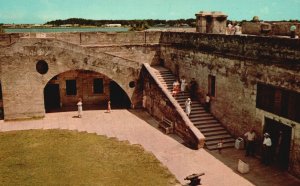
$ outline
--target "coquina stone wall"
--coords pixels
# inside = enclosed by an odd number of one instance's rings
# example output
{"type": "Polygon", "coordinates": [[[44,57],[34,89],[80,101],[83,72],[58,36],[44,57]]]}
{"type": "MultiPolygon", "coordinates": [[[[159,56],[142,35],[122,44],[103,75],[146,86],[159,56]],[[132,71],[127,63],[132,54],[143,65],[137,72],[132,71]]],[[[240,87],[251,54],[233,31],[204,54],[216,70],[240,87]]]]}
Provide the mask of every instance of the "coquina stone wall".
{"type": "MultiPolygon", "coordinates": [[[[143,95],[141,85],[141,68],[143,63],[153,64],[163,64],[179,76],[184,75],[188,81],[193,77],[199,82],[199,99],[203,101],[203,95],[208,92],[208,76],[213,75],[216,79],[216,95],[212,99],[211,108],[212,112],[228,129],[234,136],[240,136],[253,127],[257,130],[259,139],[261,139],[265,118],[271,118],[292,128],[292,140],[291,144],[289,170],[296,176],[300,177],[300,124],[256,108],[257,83],[267,84],[300,93],[300,39],[295,39],[249,36],[240,36],[212,34],[164,32],[142,32],[130,33],[81,33],[37,34],[2,35],[3,40],[0,40],[0,57],[1,81],[3,96],[3,104],[6,120],[39,117],[44,117],[44,108],[43,89],[50,79],[57,75],[70,70],[89,70],[102,74],[118,83],[128,96],[134,106],[141,105],[143,95]],[[42,75],[36,71],[36,63],[40,60],[45,60],[49,68],[48,72],[42,75]],[[139,86],[133,88],[129,88],[129,83],[133,81],[139,86]]],[[[173,115],[172,107],[150,79],[149,84],[154,87],[151,91],[143,93],[148,97],[147,105],[151,113],[159,117],[163,114],[173,115]]],[[[178,127],[179,134],[187,138],[190,143],[196,142],[191,131],[178,127]]],[[[176,120],[180,120],[176,115],[176,120]]]]}
{"type": "Polygon", "coordinates": [[[28,38],[50,38],[59,40],[64,41],[70,43],[81,45],[114,45],[118,45],[147,44],[158,44],[160,41],[161,32],[118,32],[120,33],[114,32],[76,32],[72,33],[24,33],[4,34],[0,34],[0,46],[10,44],[14,42],[19,38],[25,37],[28,38]]]}
{"type": "Polygon", "coordinates": [[[262,140],[262,136],[265,117],[278,121],[292,128],[292,137],[289,170],[296,175],[300,176],[300,123],[286,119],[256,108],[257,83],[259,82],[294,91],[300,93],[300,41],[289,39],[277,39],[253,37],[230,37],[222,35],[189,34],[183,33],[163,33],[162,37],[161,52],[161,56],[165,66],[180,76],[184,75],[189,83],[190,78],[195,78],[199,84],[199,97],[203,101],[203,97],[208,91],[208,76],[212,75],[216,77],[216,96],[212,97],[211,108],[212,113],[223,123],[234,136],[241,136],[247,131],[254,127],[258,133],[259,140],[262,140]]]}
{"type": "MultiPolygon", "coordinates": [[[[1,82],[3,94],[4,120],[31,118],[38,117],[43,117],[45,113],[44,104],[44,99],[43,90],[48,81],[57,75],[70,70],[90,70],[102,74],[118,83],[122,89],[126,92],[134,107],[141,103],[141,92],[136,91],[135,88],[130,88],[129,83],[135,82],[139,79],[140,71],[143,62],[143,58],[139,58],[143,52],[142,50],[137,50],[137,55],[124,56],[124,52],[119,54],[115,49],[110,48],[109,52],[94,51],[90,48],[84,47],[50,38],[19,38],[16,42],[1,48],[0,52],[1,72],[1,82]],[[49,69],[47,73],[43,74],[38,73],[36,69],[36,65],[39,60],[43,60],[47,62],[49,69]]],[[[156,48],[149,48],[148,54],[155,56],[156,48]]],[[[148,56],[149,63],[155,60],[148,56]]],[[[135,48],[130,49],[135,50],[135,48]]]]}

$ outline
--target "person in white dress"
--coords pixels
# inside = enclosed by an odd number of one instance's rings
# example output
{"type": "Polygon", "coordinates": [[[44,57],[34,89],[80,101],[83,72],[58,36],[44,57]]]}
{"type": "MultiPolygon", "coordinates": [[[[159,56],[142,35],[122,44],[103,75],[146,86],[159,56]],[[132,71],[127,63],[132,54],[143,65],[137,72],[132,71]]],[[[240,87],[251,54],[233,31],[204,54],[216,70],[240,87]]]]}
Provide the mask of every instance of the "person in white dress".
{"type": "Polygon", "coordinates": [[[79,97],[77,105],[78,107],[78,117],[81,118],[82,116],[82,99],[80,98],[79,97]]]}
{"type": "Polygon", "coordinates": [[[183,93],[185,91],[187,83],[186,84],[186,80],[184,76],[182,76],[180,82],[181,80],[181,92],[183,93]]]}
{"type": "Polygon", "coordinates": [[[185,103],[185,111],[188,117],[189,117],[189,116],[191,112],[191,103],[192,103],[190,98],[188,98],[185,103]]]}

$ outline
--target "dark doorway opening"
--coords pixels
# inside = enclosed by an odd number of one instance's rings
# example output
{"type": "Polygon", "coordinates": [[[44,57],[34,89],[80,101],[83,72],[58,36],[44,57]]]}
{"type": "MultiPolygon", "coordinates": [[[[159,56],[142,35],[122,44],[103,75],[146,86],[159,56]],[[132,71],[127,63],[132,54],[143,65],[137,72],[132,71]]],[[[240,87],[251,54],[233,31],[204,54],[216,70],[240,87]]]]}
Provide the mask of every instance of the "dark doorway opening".
{"type": "Polygon", "coordinates": [[[44,89],[44,98],[45,108],[46,112],[48,112],[52,110],[55,110],[60,108],[60,99],[59,84],[47,84],[45,88],[44,89]]]}
{"type": "Polygon", "coordinates": [[[131,102],[124,90],[114,81],[111,81],[109,87],[110,85],[110,98],[112,109],[117,108],[130,108],[131,104],[131,102]]]}
{"type": "Polygon", "coordinates": [[[283,170],[287,170],[289,166],[289,158],[291,138],[292,128],[288,126],[274,120],[267,118],[265,118],[265,124],[264,131],[269,133],[272,141],[272,156],[276,166],[283,170]]]}

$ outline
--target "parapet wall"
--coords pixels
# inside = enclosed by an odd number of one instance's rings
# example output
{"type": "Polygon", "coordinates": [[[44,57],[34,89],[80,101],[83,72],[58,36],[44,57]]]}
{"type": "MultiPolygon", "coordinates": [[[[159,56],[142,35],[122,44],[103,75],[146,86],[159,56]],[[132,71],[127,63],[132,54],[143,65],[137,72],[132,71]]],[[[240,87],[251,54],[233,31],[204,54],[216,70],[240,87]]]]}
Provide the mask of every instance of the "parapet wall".
{"type": "Polygon", "coordinates": [[[157,44],[160,40],[161,32],[119,32],[121,33],[113,32],[76,32],[72,33],[30,33],[8,34],[0,34],[0,45],[8,45],[16,41],[19,37],[36,38],[53,38],[67,42],[75,44],[84,45],[124,45],[147,44],[157,44]]]}
{"type": "Polygon", "coordinates": [[[218,34],[185,33],[175,32],[168,32],[162,33],[161,40],[161,44],[171,44],[171,45],[181,49],[186,49],[192,51],[201,51],[206,52],[212,54],[219,54],[223,56],[229,56],[238,57],[244,59],[251,59],[257,62],[268,63],[281,63],[286,65],[295,63],[300,64],[300,40],[298,39],[265,37],[253,36],[224,35],[218,34]]]}

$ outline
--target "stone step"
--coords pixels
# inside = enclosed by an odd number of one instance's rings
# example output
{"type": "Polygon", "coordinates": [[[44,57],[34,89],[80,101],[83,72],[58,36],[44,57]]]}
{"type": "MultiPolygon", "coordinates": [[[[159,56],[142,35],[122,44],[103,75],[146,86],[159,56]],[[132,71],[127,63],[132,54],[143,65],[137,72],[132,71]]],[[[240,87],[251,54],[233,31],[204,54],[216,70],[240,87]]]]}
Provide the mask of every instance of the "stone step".
{"type": "MultiPolygon", "coordinates": [[[[202,129],[200,131],[203,133],[208,132],[219,131],[223,131],[223,129],[226,133],[227,131],[221,126],[216,126],[218,127],[214,127],[202,129]]],[[[197,125],[196,127],[198,128],[197,125]]]]}
{"type": "Polygon", "coordinates": [[[191,113],[189,118],[191,119],[200,117],[198,118],[200,118],[202,113],[205,113],[204,109],[202,112],[200,111],[196,113],[195,114],[193,109],[192,108],[191,113]]]}
{"type": "Polygon", "coordinates": [[[212,120],[217,120],[211,115],[207,115],[209,116],[201,116],[198,118],[196,118],[198,119],[193,121],[199,121],[212,120]]]}
{"type": "Polygon", "coordinates": [[[170,71],[166,69],[167,70],[161,70],[157,71],[157,73],[164,74],[172,74],[172,75],[174,74],[170,71]]]}
{"type": "Polygon", "coordinates": [[[211,124],[219,124],[219,126],[221,126],[219,122],[217,121],[218,120],[213,119],[209,120],[197,121],[193,122],[194,124],[197,128],[200,127],[201,129],[200,125],[211,124]]]}
{"type": "Polygon", "coordinates": [[[215,123],[203,124],[192,123],[199,129],[200,129],[200,131],[203,129],[208,128],[217,127],[221,127],[223,126],[219,123],[215,123]]]}
{"type": "Polygon", "coordinates": [[[229,133],[225,130],[220,130],[218,131],[204,132],[201,131],[205,137],[207,137],[219,135],[224,135],[229,133]]]}
{"type": "Polygon", "coordinates": [[[172,84],[177,80],[174,78],[157,78],[161,81],[163,81],[168,83],[172,83],[172,84]]]}
{"type": "Polygon", "coordinates": [[[162,73],[158,72],[156,72],[156,75],[159,76],[170,76],[175,77],[171,72],[167,73],[167,72],[162,73]]]}
{"type": "Polygon", "coordinates": [[[219,135],[209,136],[205,137],[205,141],[217,140],[222,139],[231,138],[233,137],[229,134],[228,133],[219,135]]]}
{"type": "MultiPolygon", "coordinates": [[[[204,111],[204,107],[199,103],[192,103],[192,108],[195,108],[200,107],[201,108],[202,107],[204,111]]],[[[184,106],[185,102],[184,102],[180,101],[182,102],[178,102],[180,106],[184,106]]]]}
{"type": "MultiPolygon", "coordinates": [[[[216,145],[222,140],[220,139],[215,139],[217,140],[206,141],[205,144],[207,145],[211,145],[209,146],[213,145],[216,145]]],[[[229,139],[223,139],[223,145],[227,143],[232,143],[236,141],[232,138],[227,138],[229,139]]]]}
{"type": "MultiPolygon", "coordinates": [[[[224,143],[222,149],[229,148],[233,148],[234,147],[234,143],[224,143]]],[[[212,151],[213,150],[217,150],[217,146],[215,145],[206,145],[206,147],[207,149],[212,151]]]]}
{"type": "Polygon", "coordinates": [[[190,116],[190,119],[192,122],[203,121],[202,118],[203,117],[207,117],[206,113],[196,113],[200,115],[199,117],[191,118],[190,116]]]}

